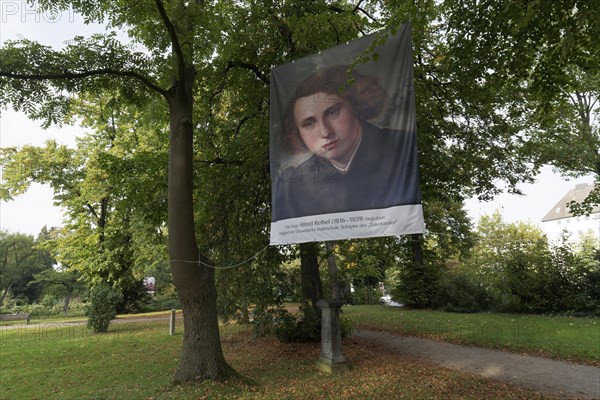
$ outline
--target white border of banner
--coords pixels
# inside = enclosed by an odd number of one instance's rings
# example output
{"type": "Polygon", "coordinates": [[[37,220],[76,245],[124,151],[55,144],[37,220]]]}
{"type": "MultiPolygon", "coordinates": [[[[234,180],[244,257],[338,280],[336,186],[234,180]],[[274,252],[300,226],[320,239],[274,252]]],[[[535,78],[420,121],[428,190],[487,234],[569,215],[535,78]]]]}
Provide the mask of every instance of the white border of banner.
{"type": "Polygon", "coordinates": [[[270,245],[277,245],[320,241],[341,240],[351,238],[362,238],[388,236],[398,236],[406,234],[417,234],[424,233],[424,218],[421,204],[415,205],[404,205],[381,209],[362,210],[309,216],[287,219],[271,223],[271,230],[270,245]]]}

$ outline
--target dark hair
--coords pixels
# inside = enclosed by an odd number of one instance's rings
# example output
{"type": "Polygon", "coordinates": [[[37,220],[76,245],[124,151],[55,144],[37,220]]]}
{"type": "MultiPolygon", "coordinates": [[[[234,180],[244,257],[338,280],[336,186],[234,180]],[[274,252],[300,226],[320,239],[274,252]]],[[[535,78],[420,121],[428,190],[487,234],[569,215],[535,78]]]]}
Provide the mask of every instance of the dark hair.
{"type": "Polygon", "coordinates": [[[375,76],[362,74],[354,70],[348,72],[348,66],[336,65],[318,71],[308,77],[299,84],[293,97],[291,97],[283,120],[283,142],[289,152],[294,153],[307,149],[300,136],[294,117],[294,105],[298,99],[320,92],[327,94],[334,94],[348,101],[351,105],[358,118],[362,121],[366,121],[377,116],[383,109],[387,100],[387,94],[375,76]]]}

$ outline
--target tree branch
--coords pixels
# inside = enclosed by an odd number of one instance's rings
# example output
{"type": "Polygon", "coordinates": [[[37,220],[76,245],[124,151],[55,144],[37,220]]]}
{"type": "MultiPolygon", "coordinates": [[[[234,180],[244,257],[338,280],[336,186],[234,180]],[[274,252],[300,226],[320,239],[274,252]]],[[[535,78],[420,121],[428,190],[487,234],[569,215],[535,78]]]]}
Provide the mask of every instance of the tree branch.
{"type": "Polygon", "coordinates": [[[73,79],[81,79],[94,76],[104,75],[108,75],[133,78],[139,81],[150,89],[159,93],[164,96],[165,96],[167,92],[144,76],[134,71],[123,71],[106,68],[81,72],[74,72],[66,70],[62,72],[50,73],[41,73],[37,74],[33,73],[30,74],[16,73],[4,71],[0,71],[0,77],[4,77],[23,80],[50,80],[73,79]]]}
{"type": "Polygon", "coordinates": [[[379,24],[380,23],[377,19],[370,15],[367,11],[362,8],[357,6],[356,8],[355,6],[355,10],[362,12],[364,14],[372,21],[379,24]]]}
{"type": "Polygon", "coordinates": [[[266,84],[269,85],[270,81],[268,77],[256,66],[252,64],[243,62],[229,61],[227,65],[225,73],[232,69],[236,67],[244,68],[253,71],[257,78],[258,78],[266,84]]]}
{"type": "Polygon", "coordinates": [[[339,44],[340,44],[340,36],[338,31],[336,27],[333,23],[330,18],[328,18],[328,22],[332,27],[334,30],[336,34],[336,43],[339,44]]]}
{"type": "Polygon", "coordinates": [[[169,18],[164,7],[162,0],[156,0],[156,6],[168,32],[171,42],[173,51],[176,55],[179,74],[180,79],[184,79],[185,75],[185,60],[177,34],[176,30],[174,25],[169,18]]]}
{"type": "Polygon", "coordinates": [[[361,9],[360,6],[364,0],[359,0],[353,10],[353,13],[356,13],[356,11],[361,9]]]}
{"type": "Polygon", "coordinates": [[[213,165],[217,164],[218,165],[236,165],[240,166],[244,163],[240,160],[229,160],[223,159],[219,157],[214,158],[216,159],[210,160],[196,160],[196,162],[204,164],[213,165]]]}
{"type": "Polygon", "coordinates": [[[98,214],[96,212],[92,206],[88,203],[86,206],[92,215],[98,220],[99,220],[98,214]]]}
{"type": "Polygon", "coordinates": [[[329,9],[337,13],[342,13],[347,11],[343,9],[333,5],[328,5],[328,9],[329,9]]]}

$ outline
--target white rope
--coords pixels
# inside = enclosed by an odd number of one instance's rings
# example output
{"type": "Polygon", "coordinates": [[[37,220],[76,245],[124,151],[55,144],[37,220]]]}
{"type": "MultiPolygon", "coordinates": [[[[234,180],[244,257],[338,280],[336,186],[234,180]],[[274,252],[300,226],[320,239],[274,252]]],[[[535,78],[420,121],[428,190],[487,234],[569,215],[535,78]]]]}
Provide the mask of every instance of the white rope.
{"type": "Polygon", "coordinates": [[[257,257],[269,247],[269,245],[267,245],[254,255],[247,259],[239,263],[233,265],[222,267],[210,265],[205,263],[200,260],[168,260],[171,262],[179,262],[183,263],[196,264],[200,267],[202,265],[209,268],[218,269],[229,269],[238,267],[249,262],[257,257]]]}
{"type": "MultiPolygon", "coordinates": [[[[168,260],[171,262],[177,262],[201,265],[208,268],[219,269],[230,269],[238,267],[245,264],[259,256],[263,252],[270,246],[268,244],[258,252],[252,256],[245,260],[239,263],[227,266],[221,267],[208,264],[205,263],[200,260],[168,260]]],[[[478,239],[484,242],[503,242],[507,240],[501,236],[485,236],[483,237],[479,235],[471,233],[472,234],[459,235],[449,232],[442,232],[426,231],[425,234],[431,234],[443,236],[449,236],[465,238],[478,239]]],[[[521,240],[520,243],[531,244],[536,243],[536,241],[528,240],[521,240]]]]}

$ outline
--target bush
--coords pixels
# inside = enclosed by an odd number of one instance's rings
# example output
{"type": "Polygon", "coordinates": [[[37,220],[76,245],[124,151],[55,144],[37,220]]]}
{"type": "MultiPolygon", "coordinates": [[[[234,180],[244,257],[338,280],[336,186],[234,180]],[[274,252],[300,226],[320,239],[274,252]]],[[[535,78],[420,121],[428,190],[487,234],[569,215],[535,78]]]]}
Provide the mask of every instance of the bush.
{"type": "MultiPolygon", "coordinates": [[[[12,301],[5,304],[0,308],[0,313],[5,314],[31,313],[31,318],[41,318],[61,316],[66,316],[62,313],[63,309],[63,300],[59,300],[55,304],[48,298],[44,298],[41,303],[27,304],[23,304],[19,301],[12,301]]],[[[78,301],[72,301],[69,306],[68,316],[81,316],[85,315],[85,304],[78,301]]]]}
{"type": "MultiPolygon", "coordinates": [[[[295,316],[283,309],[278,309],[255,313],[254,324],[254,336],[264,336],[268,334],[273,334],[281,343],[302,342],[319,342],[321,339],[321,324],[320,313],[311,306],[301,306],[298,315],[295,316]]],[[[346,318],[340,317],[340,325],[343,338],[348,337],[354,329],[354,325],[350,319],[346,318]]]]}
{"type": "Polygon", "coordinates": [[[277,318],[274,322],[274,329],[273,333],[278,340],[284,343],[297,342],[316,342],[320,341],[320,315],[313,307],[307,306],[301,306],[298,317],[295,317],[286,311],[277,318]]]}
{"type": "Polygon", "coordinates": [[[354,305],[369,305],[378,304],[379,300],[383,295],[382,290],[378,286],[362,285],[356,285],[353,292],[348,295],[343,299],[346,303],[354,305]]]}
{"type": "Polygon", "coordinates": [[[272,309],[261,308],[254,309],[253,328],[253,337],[256,338],[264,337],[270,335],[274,333],[274,326],[276,322],[285,317],[284,316],[289,313],[285,310],[280,308],[272,309]]]}
{"type": "Polygon", "coordinates": [[[433,307],[446,311],[470,313],[483,311],[489,309],[491,304],[491,300],[485,288],[471,277],[465,273],[448,274],[442,281],[436,294],[433,299],[432,303],[433,307]]]}
{"type": "Polygon", "coordinates": [[[31,314],[30,317],[33,318],[48,317],[57,316],[62,314],[62,306],[57,304],[53,305],[36,304],[32,304],[25,307],[26,310],[31,314]]]}
{"type": "Polygon", "coordinates": [[[90,302],[86,310],[86,316],[88,316],[88,327],[98,333],[107,331],[110,321],[116,317],[117,313],[117,305],[121,302],[123,297],[121,293],[112,287],[106,284],[101,284],[90,289],[89,298],[90,302]]]}
{"type": "Polygon", "coordinates": [[[129,283],[123,287],[121,292],[122,294],[121,299],[117,305],[116,310],[118,314],[133,314],[143,312],[145,311],[146,307],[150,300],[150,296],[142,280],[129,283]]]}
{"type": "Polygon", "coordinates": [[[170,295],[159,295],[154,298],[150,299],[147,303],[144,308],[144,312],[148,312],[161,311],[175,309],[181,309],[181,305],[179,299],[170,295]]]}

